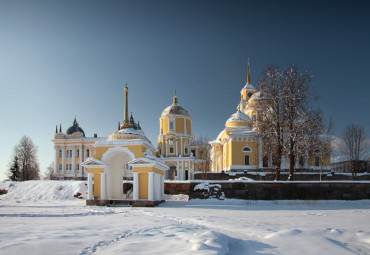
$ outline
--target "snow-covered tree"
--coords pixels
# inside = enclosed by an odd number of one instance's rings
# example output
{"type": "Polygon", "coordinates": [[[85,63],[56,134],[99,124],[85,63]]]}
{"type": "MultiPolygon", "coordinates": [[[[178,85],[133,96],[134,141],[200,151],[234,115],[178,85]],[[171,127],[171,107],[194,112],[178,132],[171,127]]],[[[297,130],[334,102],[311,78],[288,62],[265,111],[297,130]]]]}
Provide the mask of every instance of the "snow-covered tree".
{"type": "Polygon", "coordinates": [[[322,135],[324,126],[321,111],[312,109],[311,103],[317,98],[313,94],[310,83],[312,77],[306,72],[299,72],[297,67],[294,65],[282,72],[277,66],[270,66],[262,74],[259,82],[260,90],[265,99],[261,117],[258,121],[257,127],[260,129],[265,150],[272,152],[272,157],[273,163],[276,167],[275,181],[279,179],[281,166],[282,156],[287,155],[289,159],[289,175],[288,180],[293,180],[295,166],[297,159],[301,159],[307,152],[315,149],[322,141],[320,136],[322,135]]]}
{"type": "Polygon", "coordinates": [[[275,166],[275,180],[280,180],[281,160],[284,150],[284,124],[285,118],[283,101],[281,101],[283,89],[283,75],[277,66],[268,66],[266,70],[261,74],[258,84],[260,88],[261,97],[264,98],[264,107],[260,113],[257,124],[257,126],[261,132],[259,133],[264,146],[266,152],[271,152],[272,160],[275,166]]]}
{"type": "Polygon", "coordinates": [[[15,147],[14,150],[14,154],[18,161],[19,168],[21,175],[20,181],[32,180],[36,180],[40,179],[40,173],[38,160],[37,156],[38,148],[28,136],[23,136],[15,147]]]}
{"type": "Polygon", "coordinates": [[[282,99],[284,107],[285,121],[284,125],[285,127],[284,133],[286,134],[285,139],[285,145],[289,159],[289,175],[288,180],[293,180],[297,152],[302,148],[317,150],[315,147],[312,148],[313,143],[321,142],[320,136],[323,132],[323,118],[320,110],[313,110],[311,103],[316,100],[316,98],[313,93],[310,83],[312,79],[310,75],[306,72],[299,72],[298,67],[294,65],[283,72],[283,88],[282,99]]]}
{"type": "Polygon", "coordinates": [[[360,160],[366,158],[369,154],[369,145],[366,139],[367,135],[363,127],[362,127],[357,124],[352,123],[352,124],[347,125],[342,135],[342,142],[340,148],[341,153],[351,162],[352,173],[353,179],[357,179],[357,173],[360,168],[360,160]]]}
{"type": "Polygon", "coordinates": [[[9,176],[10,180],[15,181],[20,181],[21,179],[21,173],[19,169],[18,160],[17,156],[14,156],[13,161],[9,170],[10,171],[9,176]]]}
{"type": "Polygon", "coordinates": [[[54,164],[52,163],[50,163],[46,170],[46,171],[43,176],[43,180],[53,180],[54,178],[54,164]]]}

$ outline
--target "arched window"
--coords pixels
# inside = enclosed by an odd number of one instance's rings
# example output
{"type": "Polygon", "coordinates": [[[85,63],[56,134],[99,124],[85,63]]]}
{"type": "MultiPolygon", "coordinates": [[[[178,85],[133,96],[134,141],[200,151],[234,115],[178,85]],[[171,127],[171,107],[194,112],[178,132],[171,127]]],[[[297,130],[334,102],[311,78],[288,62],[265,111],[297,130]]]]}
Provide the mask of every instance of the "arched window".
{"type": "Polygon", "coordinates": [[[242,151],[245,152],[252,152],[252,149],[250,147],[246,146],[245,146],[242,151]]]}

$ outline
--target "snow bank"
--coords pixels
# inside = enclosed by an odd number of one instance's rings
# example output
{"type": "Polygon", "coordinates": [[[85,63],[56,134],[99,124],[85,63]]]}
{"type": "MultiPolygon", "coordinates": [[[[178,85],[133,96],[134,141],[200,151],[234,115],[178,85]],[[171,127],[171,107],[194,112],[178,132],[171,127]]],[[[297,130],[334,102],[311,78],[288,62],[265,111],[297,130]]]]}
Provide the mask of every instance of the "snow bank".
{"type": "Polygon", "coordinates": [[[35,201],[42,200],[46,201],[57,200],[77,200],[78,198],[73,196],[80,192],[82,198],[86,198],[86,192],[87,188],[85,181],[36,181],[14,182],[6,180],[0,182],[0,189],[4,189],[8,190],[8,195],[0,195],[0,201],[35,201]]]}

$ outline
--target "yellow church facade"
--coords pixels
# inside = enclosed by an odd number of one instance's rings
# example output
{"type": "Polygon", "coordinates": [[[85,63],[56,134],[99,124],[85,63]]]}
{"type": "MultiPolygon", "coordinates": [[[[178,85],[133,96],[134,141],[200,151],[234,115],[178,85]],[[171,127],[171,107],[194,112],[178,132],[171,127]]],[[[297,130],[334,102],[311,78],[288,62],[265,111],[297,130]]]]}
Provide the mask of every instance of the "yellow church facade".
{"type": "MultiPolygon", "coordinates": [[[[215,140],[210,142],[211,148],[210,152],[211,158],[210,172],[233,171],[262,171],[270,169],[274,166],[272,152],[267,150],[262,141],[258,133],[258,128],[259,112],[263,109],[264,105],[263,97],[261,95],[261,91],[257,91],[250,81],[249,63],[248,62],[247,80],[246,84],[241,90],[241,100],[237,107],[236,113],[232,114],[225,124],[225,128],[220,133],[215,140]]],[[[330,153],[318,150],[314,152],[310,153],[306,152],[302,159],[296,161],[296,168],[302,168],[315,171],[320,170],[330,170],[330,153]]],[[[282,158],[282,164],[281,169],[289,169],[289,163],[288,158],[285,154],[282,158]]]]}

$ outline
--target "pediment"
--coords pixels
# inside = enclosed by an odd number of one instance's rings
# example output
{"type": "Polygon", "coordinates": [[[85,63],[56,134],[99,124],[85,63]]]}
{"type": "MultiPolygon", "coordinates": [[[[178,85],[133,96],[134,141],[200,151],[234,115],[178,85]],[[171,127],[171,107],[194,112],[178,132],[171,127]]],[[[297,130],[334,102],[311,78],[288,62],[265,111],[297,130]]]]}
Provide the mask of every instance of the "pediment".
{"type": "Polygon", "coordinates": [[[92,167],[92,166],[99,167],[103,167],[107,165],[106,163],[100,160],[92,158],[87,159],[84,163],[83,161],[82,166],[89,167],[89,166],[92,167]]]}

